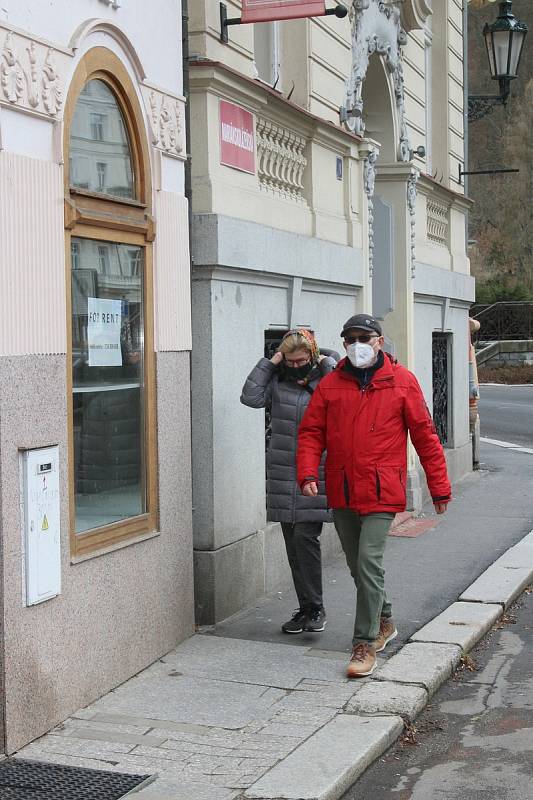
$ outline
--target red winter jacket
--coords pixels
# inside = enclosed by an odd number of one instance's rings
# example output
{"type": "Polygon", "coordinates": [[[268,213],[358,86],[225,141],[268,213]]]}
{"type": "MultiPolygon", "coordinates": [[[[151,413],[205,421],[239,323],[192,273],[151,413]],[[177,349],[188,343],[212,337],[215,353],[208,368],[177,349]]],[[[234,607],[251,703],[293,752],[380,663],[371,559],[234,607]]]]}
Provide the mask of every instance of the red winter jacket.
{"type": "Polygon", "coordinates": [[[349,508],[362,514],[381,512],[402,512],[406,506],[407,442],[408,431],[425,471],[429,489],[434,502],[450,500],[451,492],[443,450],[418,382],[411,372],[394,361],[387,353],[382,367],[377,369],[368,385],[361,389],[355,375],[344,368],[347,359],[340,361],[335,370],[321,380],[312,397],[299,428],[297,459],[297,475],[300,486],[317,474],[322,453],[327,450],[325,467],[327,500],[330,508],[349,508]]]}

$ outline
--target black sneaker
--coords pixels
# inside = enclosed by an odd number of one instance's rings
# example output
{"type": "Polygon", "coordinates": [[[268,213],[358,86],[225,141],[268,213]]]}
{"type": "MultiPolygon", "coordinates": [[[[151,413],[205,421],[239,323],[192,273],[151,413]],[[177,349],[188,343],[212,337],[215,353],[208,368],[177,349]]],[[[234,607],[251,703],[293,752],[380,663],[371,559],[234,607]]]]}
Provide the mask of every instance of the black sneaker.
{"type": "Polygon", "coordinates": [[[311,610],[308,616],[306,624],[304,626],[304,630],[308,632],[320,632],[324,630],[327,623],[325,610],[322,608],[316,608],[311,610]]]}
{"type": "Polygon", "coordinates": [[[290,620],[282,625],[282,632],[289,634],[298,634],[303,632],[305,623],[307,622],[307,612],[303,609],[297,609],[290,620]]]}

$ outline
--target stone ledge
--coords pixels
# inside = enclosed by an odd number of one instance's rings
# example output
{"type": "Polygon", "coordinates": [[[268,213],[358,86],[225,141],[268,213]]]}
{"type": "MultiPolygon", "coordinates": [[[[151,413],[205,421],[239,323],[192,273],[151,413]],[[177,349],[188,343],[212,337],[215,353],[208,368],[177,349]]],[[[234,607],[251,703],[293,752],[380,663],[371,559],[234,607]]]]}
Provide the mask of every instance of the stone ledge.
{"type": "Polygon", "coordinates": [[[376,681],[390,681],[402,684],[413,684],[424,687],[430,696],[434,693],[451,674],[460,661],[461,649],[458,645],[436,643],[414,642],[404,646],[398,653],[387,661],[384,666],[377,670],[371,678],[376,681]]]}
{"type": "Polygon", "coordinates": [[[500,604],[506,609],[533,579],[533,567],[513,567],[505,563],[506,554],[484,572],[459,598],[459,600],[473,603],[500,604]]]}
{"type": "Polygon", "coordinates": [[[398,715],[409,720],[414,720],[427,704],[428,696],[426,689],[420,686],[384,681],[372,681],[362,687],[347,704],[346,713],[363,714],[391,714],[398,715]]]}
{"type": "Polygon", "coordinates": [[[461,647],[462,651],[466,652],[481,639],[503,613],[502,608],[499,604],[482,604],[463,602],[456,602],[418,631],[411,637],[411,641],[416,642],[455,644],[461,647]]]}
{"type": "Polygon", "coordinates": [[[262,777],[244,793],[244,798],[261,798],[265,800],[338,800],[370,764],[384,752],[403,730],[403,720],[398,716],[364,717],[344,714],[338,716],[318,731],[262,777]]]}

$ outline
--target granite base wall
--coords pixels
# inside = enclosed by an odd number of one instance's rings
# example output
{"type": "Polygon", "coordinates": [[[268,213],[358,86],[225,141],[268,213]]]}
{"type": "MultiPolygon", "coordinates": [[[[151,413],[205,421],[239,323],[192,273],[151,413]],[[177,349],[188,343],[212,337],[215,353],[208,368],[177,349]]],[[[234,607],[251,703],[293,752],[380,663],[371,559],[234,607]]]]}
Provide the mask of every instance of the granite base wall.
{"type": "Polygon", "coordinates": [[[156,660],[193,632],[194,619],[193,594],[190,448],[189,353],[160,353],[157,360],[159,499],[159,535],[77,563],[71,563],[68,530],[67,402],[65,355],[10,357],[0,358],[0,487],[1,519],[4,655],[6,750],[10,754],[66,718],[73,711],[95,700],[156,660]],[[58,444],[60,452],[62,588],[60,596],[36,606],[26,607],[23,600],[22,520],[20,510],[19,450],[58,444]]]}
{"type": "MultiPolygon", "coordinates": [[[[280,525],[272,523],[248,537],[216,550],[206,551],[194,551],[195,576],[196,620],[199,625],[212,625],[251,605],[264,595],[288,589],[293,585],[280,525]]],[[[333,524],[325,524],[321,535],[322,557],[324,565],[343,553],[333,524]]]]}

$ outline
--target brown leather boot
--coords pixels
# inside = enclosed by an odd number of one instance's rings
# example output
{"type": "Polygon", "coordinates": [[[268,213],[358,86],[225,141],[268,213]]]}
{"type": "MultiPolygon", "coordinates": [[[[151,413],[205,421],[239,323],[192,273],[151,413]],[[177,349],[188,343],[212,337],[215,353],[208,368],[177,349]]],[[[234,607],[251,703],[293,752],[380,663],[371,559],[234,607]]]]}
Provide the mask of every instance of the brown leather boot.
{"type": "Polygon", "coordinates": [[[356,678],[368,676],[373,672],[377,665],[376,652],[374,647],[365,642],[361,642],[353,647],[351,659],[346,671],[347,678],[356,678]]]}
{"type": "Polygon", "coordinates": [[[397,630],[392,617],[380,617],[380,628],[379,633],[374,643],[375,652],[379,652],[383,651],[386,645],[397,636],[397,630]]]}

